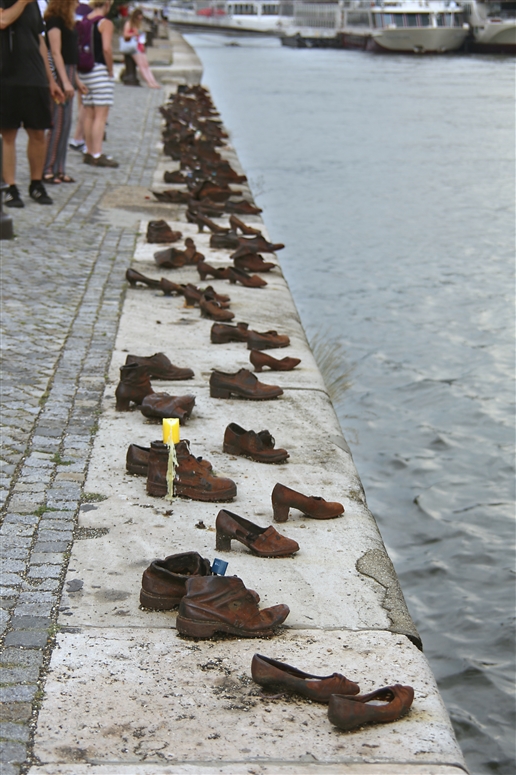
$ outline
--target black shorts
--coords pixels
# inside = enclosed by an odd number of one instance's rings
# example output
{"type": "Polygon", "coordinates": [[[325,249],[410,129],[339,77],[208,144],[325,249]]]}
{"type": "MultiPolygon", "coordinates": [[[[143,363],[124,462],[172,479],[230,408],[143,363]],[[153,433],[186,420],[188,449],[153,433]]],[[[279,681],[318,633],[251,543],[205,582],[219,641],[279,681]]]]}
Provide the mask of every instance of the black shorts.
{"type": "Polygon", "coordinates": [[[49,87],[8,85],[2,84],[0,88],[0,129],[17,129],[22,126],[27,129],[41,130],[52,128],[52,118],[49,87]]]}

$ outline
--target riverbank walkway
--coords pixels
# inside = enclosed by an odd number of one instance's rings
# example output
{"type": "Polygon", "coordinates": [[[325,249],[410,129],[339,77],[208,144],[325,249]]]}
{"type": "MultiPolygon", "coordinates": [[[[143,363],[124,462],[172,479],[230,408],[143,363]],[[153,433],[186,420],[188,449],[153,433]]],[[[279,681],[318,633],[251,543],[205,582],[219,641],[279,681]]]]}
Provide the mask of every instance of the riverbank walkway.
{"type": "MultiPolygon", "coordinates": [[[[27,199],[26,209],[12,211],[16,240],[1,243],[4,334],[2,397],[3,499],[5,514],[1,527],[1,615],[2,619],[0,757],[1,775],[157,775],[347,773],[449,775],[467,771],[453,731],[383,544],[279,266],[268,275],[266,289],[249,289],[218,282],[217,291],[230,293],[235,317],[262,331],[276,328],[292,338],[288,353],[303,359],[295,372],[261,374],[262,381],[281,385],[285,395],[268,402],[210,399],[208,383],[212,367],[231,372],[250,365],[243,344],[210,345],[211,322],[178,300],[149,289],[126,289],[125,271],[131,263],[143,273],[180,282],[198,282],[195,267],[158,271],[144,237],[147,220],[163,218],[195,241],[210,263],[226,265],[228,252],[210,249],[208,236],[185,222],[184,209],[156,203],[149,190],[164,187],[163,171],[177,166],[161,154],[159,106],[169,92],[117,86],[105,150],[121,163],[117,170],[95,170],[70,151],[69,171],[78,183],[53,187],[54,207],[41,207],[27,199]],[[303,492],[343,502],[345,516],[325,523],[293,515],[280,531],[299,542],[301,550],[293,559],[254,558],[238,543],[231,552],[215,551],[214,521],[220,506],[178,499],[171,502],[146,496],[144,479],[125,474],[125,453],[130,442],[145,445],[160,437],[160,426],[149,423],[139,412],[115,413],[114,392],[127,352],[148,355],[163,350],[175,364],[193,367],[196,377],[187,383],[155,383],[154,389],[197,395],[193,416],[180,432],[192,442],[192,452],[211,460],[217,473],[236,480],[239,492],[230,509],[264,526],[273,520],[269,494],[277,480],[303,492]],[[224,638],[190,642],[175,635],[175,613],[139,609],[140,575],[152,559],[187,550],[229,561],[228,575],[237,575],[260,594],[262,607],[286,602],[291,610],[284,629],[271,640],[224,638]],[[395,683],[412,684],[416,695],[410,714],[396,723],[341,733],[327,721],[326,707],[293,697],[264,698],[250,676],[251,657],[256,651],[320,675],[338,672],[359,683],[363,692],[395,683]],[[258,431],[266,427],[291,454],[288,464],[269,466],[222,454],[222,433],[230,421],[258,431]]],[[[158,71],[163,80],[200,78],[201,67],[194,51],[173,32],[174,64],[158,71]]],[[[19,186],[23,196],[28,185],[23,136],[19,145],[19,186]]],[[[231,164],[238,168],[238,158],[228,149],[231,164]]]]}

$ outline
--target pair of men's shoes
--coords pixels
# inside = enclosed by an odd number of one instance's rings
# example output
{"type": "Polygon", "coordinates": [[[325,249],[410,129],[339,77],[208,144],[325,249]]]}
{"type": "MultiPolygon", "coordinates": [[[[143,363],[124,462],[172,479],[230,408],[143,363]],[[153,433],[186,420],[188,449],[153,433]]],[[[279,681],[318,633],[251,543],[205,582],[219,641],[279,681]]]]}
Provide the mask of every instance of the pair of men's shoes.
{"type": "Polygon", "coordinates": [[[387,723],[395,721],[407,714],[413,702],[414,692],[413,687],[397,684],[379,689],[367,694],[359,695],[359,685],[338,673],[323,677],[309,674],[287,664],[256,653],[251,662],[251,673],[254,681],[267,689],[274,691],[275,695],[279,692],[298,694],[314,702],[328,704],[328,718],[332,724],[345,731],[349,731],[368,724],[387,723]]]}
{"type": "Polygon", "coordinates": [[[154,254],[154,259],[160,268],[181,268],[186,265],[195,265],[204,260],[204,256],[196,250],[196,245],[192,239],[189,237],[185,239],[185,249],[181,250],[172,247],[159,251],[154,254]]]}
{"type": "Polygon", "coordinates": [[[278,605],[260,610],[258,606],[259,596],[256,592],[247,589],[239,577],[224,577],[213,575],[209,561],[194,552],[178,555],[173,555],[162,560],[156,560],[143,572],[140,599],[142,607],[160,610],[170,610],[179,605],[179,609],[176,626],[179,633],[190,637],[206,639],[218,632],[231,634],[240,637],[268,637],[274,634],[276,628],[284,622],[290,611],[287,605],[278,605]]]}
{"type": "Polygon", "coordinates": [[[262,333],[249,329],[248,323],[240,322],[236,326],[220,324],[214,324],[211,329],[210,336],[211,342],[216,344],[227,343],[233,341],[247,343],[247,349],[252,350],[263,350],[286,347],[290,344],[290,340],[288,336],[279,334],[275,331],[262,332],[262,333]]]}
{"type": "MultiPolygon", "coordinates": [[[[36,181],[30,183],[29,190],[29,194],[30,198],[37,203],[43,205],[52,205],[54,200],[47,194],[46,189],[42,181],[36,181]]],[[[19,190],[15,184],[11,184],[8,188],[5,193],[3,202],[7,208],[24,208],[25,204],[21,198],[19,190]]]]}
{"type": "Polygon", "coordinates": [[[172,396],[166,393],[155,393],[151,383],[150,374],[158,374],[158,379],[187,379],[193,377],[192,369],[180,369],[174,366],[162,352],[148,358],[129,355],[126,364],[120,368],[120,380],[115,392],[117,411],[129,411],[131,402],[139,406],[140,410],[146,417],[159,419],[168,418],[178,418],[182,424],[191,415],[195,402],[195,396],[189,394],[181,396],[172,396]]]}

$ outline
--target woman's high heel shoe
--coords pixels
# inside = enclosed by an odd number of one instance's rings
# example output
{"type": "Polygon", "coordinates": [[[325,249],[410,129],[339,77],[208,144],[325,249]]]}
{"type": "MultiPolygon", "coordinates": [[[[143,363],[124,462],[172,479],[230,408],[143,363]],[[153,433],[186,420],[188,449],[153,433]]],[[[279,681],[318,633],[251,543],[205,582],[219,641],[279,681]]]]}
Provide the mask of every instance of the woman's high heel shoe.
{"type": "Polygon", "coordinates": [[[194,218],[198,226],[199,232],[203,232],[204,226],[205,226],[214,234],[226,234],[231,230],[227,227],[223,227],[218,225],[211,220],[206,216],[196,212],[195,217],[192,213],[192,218],[194,218]]]}
{"type": "Polygon", "coordinates": [[[344,507],[339,502],[327,502],[324,498],[316,496],[306,496],[287,487],[277,482],[274,488],[271,496],[274,518],[275,522],[284,522],[288,519],[290,507],[300,510],[306,516],[316,519],[329,519],[339,517],[344,511],[344,507]]]}
{"type": "Polygon", "coordinates": [[[229,267],[226,276],[232,284],[239,283],[246,287],[262,287],[267,285],[267,282],[257,275],[251,275],[243,270],[235,267],[229,267]]]}
{"type": "Polygon", "coordinates": [[[254,372],[261,372],[264,366],[268,366],[272,371],[289,371],[293,369],[302,361],[298,358],[286,357],[282,359],[277,359],[263,352],[256,350],[251,350],[249,354],[250,360],[254,367],[254,372]]]}
{"type": "Polygon", "coordinates": [[[234,313],[224,308],[216,301],[208,295],[203,294],[199,302],[201,312],[201,316],[209,318],[218,321],[230,321],[235,317],[234,313]]]}
{"type": "Polygon", "coordinates": [[[258,526],[238,515],[223,508],[218,514],[216,520],[216,549],[220,551],[231,551],[231,540],[237,540],[246,546],[254,554],[261,557],[285,557],[296,553],[299,549],[297,542],[280,534],[271,526],[264,528],[258,526]]]}
{"type": "Polygon", "coordinates": [[[161,281],[152,279],[145,276],[141,273],[136,270],[129,268],[126,272],[126,278],[129,283],[132,287],[136,286],[139,283],[147,286],[153,288],[161,288],[161,281]]]}
{"type": "Polygon", "coordinates": [[[234,265],[236,268],[251,272],[267,272],[275,268],[276,264],[272,262],[266,262],[261,255],[252,253],[244,256],[239,256],[234,259],[234,265]]]}
{"type": "Polygon", "coordinates": [[[229,220],[230,226],[233,231],[237,232],[237,230],[240,230],[242,234],[249,236],[262,236],[262,232],[260,230],[247,225],[234,214],[232,214],[229,220]]]}
{"type": "Polygon", "coordinates": [[[397,684],[389,687],[382,688],[365,695],[352,697],[334,694],[329,698],[328,717],[331,723],[343,730],[348,731],[367,724],[386,723],[395,721],[407,714],[412,704],[414,696],[414,691],[412,687],[397,684]],[[367,704],[373,701],[384,701],[385,705],[367,704]]]}
{"type": "Polygon", "coordinates": [[[228,279],[229,275],[230,268],[227,267],[223,268],[216,268],[204,261],[202,261],[197,264],[197,269],[200,276],[201,280],[204,280],[207,276],[211,276],[215,279],[228,279]]]}

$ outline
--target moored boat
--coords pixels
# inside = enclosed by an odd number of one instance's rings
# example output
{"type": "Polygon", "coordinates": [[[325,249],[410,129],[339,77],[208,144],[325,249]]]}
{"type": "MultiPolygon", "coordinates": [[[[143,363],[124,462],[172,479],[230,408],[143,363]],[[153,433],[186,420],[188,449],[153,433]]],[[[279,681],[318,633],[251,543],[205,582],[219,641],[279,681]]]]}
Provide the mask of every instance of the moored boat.
{"type": "Polygon", "coordinates": [[[466,0],[463,4],[465,16],[470,25],[471,34],[467,44],[468,50],[480,53],[503,53],[516,54],[516,0],[499,0],[495,2],[483,2],[479,0],[466,0]]]}

